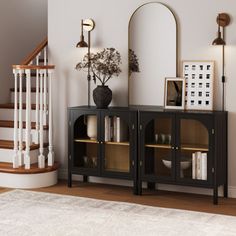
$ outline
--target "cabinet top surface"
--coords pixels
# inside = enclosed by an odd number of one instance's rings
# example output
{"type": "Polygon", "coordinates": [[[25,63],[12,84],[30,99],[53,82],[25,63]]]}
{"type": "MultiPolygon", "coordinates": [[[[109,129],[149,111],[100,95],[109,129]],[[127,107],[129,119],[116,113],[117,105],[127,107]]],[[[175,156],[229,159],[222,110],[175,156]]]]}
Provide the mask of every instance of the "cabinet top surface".
{"type": "Polygon", "coordinates": [[[69,107],[68,110],[78,110],[97,111],[132,111],[149,112],[153,112],[172,113],[184,113],[203,114],[208,114],[223,113],[227,113],[227,111],[221,111],[215,110],[211,111],[197,110],[178,110],[164,109],[164,107],[158,106],[146,106],[136,105],[138,106],[131,105],[133,106],[122,107],[114,106],[109,107],[106,109],[99,109],[94,106],[85,106],[69,107]]]}

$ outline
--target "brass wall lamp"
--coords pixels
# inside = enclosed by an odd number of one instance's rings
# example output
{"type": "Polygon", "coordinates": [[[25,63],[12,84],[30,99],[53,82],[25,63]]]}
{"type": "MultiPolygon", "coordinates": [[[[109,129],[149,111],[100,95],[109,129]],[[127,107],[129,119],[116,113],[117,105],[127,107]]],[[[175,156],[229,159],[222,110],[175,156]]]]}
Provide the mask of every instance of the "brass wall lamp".
{"type": "Polygon", "coordinates": [[[90,19],[84,19],[86,20],[81,20],[81,33],[80,40],[77,44],[76,47],[79,48],[88,48],[88,54],[87,52],[88,58],[88,73],[87,77],[88,83],[88,106],[90,106],[90,101],[91,83],[91,63],[90,59],[91,49],[91,31],[95,28],[95,24],[94,20],[90,19]],[[84,35],[84,31],[87,31],[88,33],[88,44],[85,40],[84,35]]]}
{"type": "Polygon", "coordinates": [[[222,46],[222,109],[224,112],[225,108],[225,81],[226,83],[225,76],[225,47],[226,43],[225,38],[225,27],[229,25],[230,23],[230,16],[226,13],[222,13],[218,14],[216,21],[218,25],[218,28],[217,37],[212,43],[212,45],[218,45],[222,46]],[[221,30],[222,28],[222,32],[221,30]]]}

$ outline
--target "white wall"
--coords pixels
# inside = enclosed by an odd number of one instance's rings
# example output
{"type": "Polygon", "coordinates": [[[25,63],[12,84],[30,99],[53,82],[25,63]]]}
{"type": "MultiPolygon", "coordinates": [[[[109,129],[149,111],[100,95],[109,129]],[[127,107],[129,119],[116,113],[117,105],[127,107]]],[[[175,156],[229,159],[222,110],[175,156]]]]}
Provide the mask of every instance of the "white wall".
{"type": "MultiPolygon", "coordinates": [[[[56,74],[54,84],[54,116],[56,117],[54,127],[55,146],[57,159],[61,162],[63,168],[67,168],[67,107],[86,104],[87,99],[86,92],[86,74],[82,72],[78,72],[74,70],[76,63],[81,59],[83,52],[79,49],[74,48],[80,37],[80,20],[83,18],[93,18],[96,23],[96,27],[92,34],[93,39],[92,42],[94,48],[113,47],[119,50],[123,58],[122,68],[123,72],[119,78],[114,78],[109,85],[113,91],[113,105],[127,105],[128,73],[127,63],[128,39],[128,24],[130,16],[139,5],[148,2],[141,0],[88,0],[84,1],[80,0],[49,0],[49,41],[51,60],[56,66],[56,74]]],[[[215,60],[217,69],[215,85],[215,109],[221,109],[221,86],[220,82],[221,64],[221,52],[219,48],[211,46],[211,43],[216,36],[217,27],[216,22],[216,15],[221,12],[226,12],[230,14],[232,19],[232,23],[227,29],[226,67],[227,81],[226,109],[229,111],[229,183],[231,192],[236,197],[236,160],[235,156],[236,152],[235,138],[236,130],[236,78],[236,71],[235,67],[236,53],[236,36],[235,32],[236,26],[236,4],[235,0],[219,0],[215,1],[209,0],[163,0],[174,12],[177,18],[179,35],[179,60],[215,60]]],[[[155,85],[158,90],[158,80],[155,85]]]]}
{"type": "Polygon", "coordinates": [[[0,103],[5,103],[10,101],[10,94],[9,89],[13,84],[12,68],[11,67],[12,64],[18,64],[34,49],[36,45],[44,39],[47,35],[47,0],[1,0],[0,3],[0,61],[0,103]]]}

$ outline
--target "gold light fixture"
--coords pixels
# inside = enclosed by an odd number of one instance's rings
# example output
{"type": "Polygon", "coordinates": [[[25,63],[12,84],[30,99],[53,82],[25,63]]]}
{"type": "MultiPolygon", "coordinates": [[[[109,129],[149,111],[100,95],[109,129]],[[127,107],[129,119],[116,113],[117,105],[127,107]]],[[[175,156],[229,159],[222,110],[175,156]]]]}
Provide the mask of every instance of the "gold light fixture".
{"type": "Polygon", "coordinates": [[[218,25],[218,29],[217,38],[213,41],[212,45],[225,45],[226,44],[221,35],[220,26],[221,25],[218,25]]]}
{"type": "Polygon", "coordinates": [[[212,43],[212,45],[218,45],[222,46],[222,109],[224,112],[225,108],[225,70],[225,47],[226,43],[225,38],[225,27],[229,25],[230,23],[230,16],[226,13],[222,13],[218,14],[216,21],[218,25],[218,28],[217,37],[212,43]],[[221,33],[221,29],[222,27],[222,31],[221,33]]]}
{"type": "Polygon", "coordinates": [[[81,33],[80,40],[77,44],[76,47],[79,48],[88,48],[88,73],[87,77],[88,83],[88,106],[90,106],[90,90],[91,84],[90,86],[91,78],[91,64],[90,59],[91,41],[91,32],[95,27],[95,22],[91,19],[84,19],[86,20],[81,20],[81,33]],[[84,35],[84,31],[87,31],[88,33],[88,44],[85,40],[84,35]]]}
{"type": "Polygon", "coordinates": [[[84,39],[83,28],[83,20],[81,20],[81,33],[80,40],[77,44],[76,47],[79,48],[88,47],[88,45],[85,41],[84,39]]]}

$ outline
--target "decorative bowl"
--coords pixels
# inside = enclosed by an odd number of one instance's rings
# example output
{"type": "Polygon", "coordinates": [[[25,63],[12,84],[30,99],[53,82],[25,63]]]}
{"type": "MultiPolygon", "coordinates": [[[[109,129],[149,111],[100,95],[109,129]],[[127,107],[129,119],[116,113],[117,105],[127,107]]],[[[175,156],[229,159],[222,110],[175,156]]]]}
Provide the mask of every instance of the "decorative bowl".
{"type": "MultiPolygon", "coordinates": [[[[182,158],[181,162],[180,163],[181,172],[180,174],[183,179],[184,175],[183,170],[184,170],[188,169],[191,165],[191,160],[185,159],[187,158],[182,158]]],[[[163,158],[162,161],[165,166],[169,169],[173,168],[172,167],[172,162],[170,158],[163,158]]]]}

